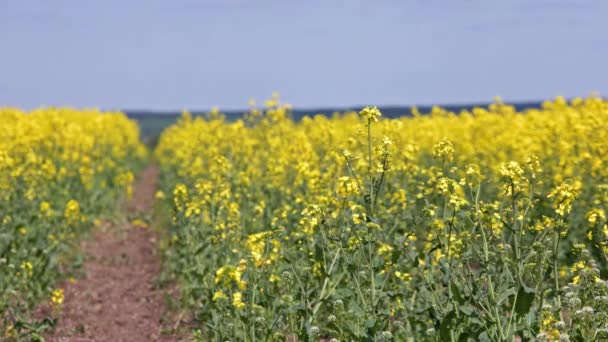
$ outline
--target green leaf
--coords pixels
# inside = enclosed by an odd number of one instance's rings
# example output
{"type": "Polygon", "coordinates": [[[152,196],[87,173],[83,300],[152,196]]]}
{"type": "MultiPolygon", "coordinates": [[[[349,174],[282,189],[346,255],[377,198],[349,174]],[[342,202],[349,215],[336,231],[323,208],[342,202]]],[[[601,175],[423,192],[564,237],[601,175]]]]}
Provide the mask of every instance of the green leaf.
{"type": "Polygon", "coordinates": [[[475,311],[474,312],[474,307],[473,307],[470,305],[463,305],[459,307],[460,312],[468,316],[472,316],[475,311]]]}
{"type": "Polygon", "coordinates": [[[454,283],[452,283],[452,292],[453,296],[457,302],[461,305],[464,304],[465,300],[465,299],[461,293],[458,284],[454,283]]]}
{"type": "Polygon", "coordinates": [[[454,325],[454,320],[456,319],[456,315],[455,311],[450,311],[443,319],[440,324],[440,328],[439,331],[442,341],[450,341],[451,337],[450,333],[453,329],[454,325]]]}
{"type": "Polygon", "coordinates": [[[463,334],[462,332],[458,338],[458,342],[467,342],[469,338],[469,334],[468,334],[465,332],[463,332],[463,334]]]}
{"type": "Polygon", "coordinates": [[[509,299],[509,302],[511,299],[509,298],[515,296],[516,292],[517,291],[513,288],[509,288],[509,289],[502,293],[498,295],[497,302],[496,304],[501,305],[505,300],[509,299]]]}
{"type": "Polygon", "coordinates": [[[527,314],[532,306],[534,300],[535,294],[534,290],[527,288],[521,285],[517,294],[517,299],[515,303],[515,311],[518,315],[523,316],[527,314]]]}

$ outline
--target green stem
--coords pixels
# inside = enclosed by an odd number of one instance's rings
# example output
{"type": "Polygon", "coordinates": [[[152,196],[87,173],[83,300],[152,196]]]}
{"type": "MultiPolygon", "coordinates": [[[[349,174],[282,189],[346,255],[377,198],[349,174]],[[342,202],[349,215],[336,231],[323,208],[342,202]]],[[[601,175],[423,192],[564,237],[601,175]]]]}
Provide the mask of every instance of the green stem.
{"type": "MultiPolygon", "coordinates": [[[[492,302],[490,305],[494,307],[494,314],[499,334],[501,340],[505,340],[505,336],[503,330],[502,323],[500,318],[500,314],[498,310],[498,304],[496,300],[495,291],[493,283],[490,276],[488,274],[488,284],[489,296],[492,302]]],[[[487,238],[485,232],[485,228],[483,227],[482,220],[480,220],[480,230],[482,234],[483,241],[484,259],[484,267],[488,267],[489,263],[489,251],[487,238]]],[[[480,212],[478,200],[479,198],[480,185],[478,191],[475,202],[476,209],[478,217],[480,217],[480,212]]]]}
{"type": "Polygon", "coordinates": [[[370,185],[370,189],[368,209],[368,216],[372,216],[371,208],[373,208],[374,189],[372,169],[372,158],[371,135],[371,119],[368,119],[368,126],[367,124],[368,132],[368,172],[370,185]]]}
{"type": "Polygon", "coordinates": [[[560,308],[560,317],[563,320],[561,309],[561,297],[559,293],[559,281],[558,258],[558,251],[561,238],[561,226],[557,229],[557,234],[554,245],[553,267],[554,271],[555,293],[558,307],[560,308]]]}

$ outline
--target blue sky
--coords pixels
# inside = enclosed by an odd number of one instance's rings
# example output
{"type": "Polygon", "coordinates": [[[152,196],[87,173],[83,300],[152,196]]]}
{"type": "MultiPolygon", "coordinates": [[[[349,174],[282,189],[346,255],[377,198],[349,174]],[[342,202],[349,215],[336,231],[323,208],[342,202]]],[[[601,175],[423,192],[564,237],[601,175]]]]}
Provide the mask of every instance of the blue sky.
{"type": "Polygon", "coordinates": [[[28,108],[44,105],[65,105],[114,109],[207,109],[215,105],[225,109],[245,108],[249,98],[265,99],[275,90],[296,107],[345,106],[366,104],[385,105],[442,104],[490,101],[497,94],[508,101],[546,99],[557,95],[584,96],[593,91],[608,94],[608,1],[602,0],[343,0],[115,0],[93,1],[71,0],[0,0],[0,104],[28,108]]]}

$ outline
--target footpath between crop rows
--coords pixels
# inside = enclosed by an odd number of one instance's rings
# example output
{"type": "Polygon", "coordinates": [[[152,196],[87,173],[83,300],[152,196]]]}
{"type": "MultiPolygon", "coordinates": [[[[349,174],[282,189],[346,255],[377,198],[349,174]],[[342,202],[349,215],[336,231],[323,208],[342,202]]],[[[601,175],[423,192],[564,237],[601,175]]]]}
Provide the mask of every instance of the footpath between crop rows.
{"type": "Polygon", "coordinates": [[[165,297],[166,291],[157,287],[154,282],[161,271],[160,258],[157,253],[157,236],[142,220],[129,221],[127,217],[144,217],[152,214],[158,178],[158,169],[154,166],[149,166],[140,173],[134,189],[134,194],[125,211],[126,217],[116,220],[117,223],[102,223],[82,245],[85,261],[83,266],[84,276],[64,283],[65,298],[54,332],[44,338],[49,341],[175,341],[183,339],[172,333],[175,324],[168,320],[169,315],[165,297]]]}

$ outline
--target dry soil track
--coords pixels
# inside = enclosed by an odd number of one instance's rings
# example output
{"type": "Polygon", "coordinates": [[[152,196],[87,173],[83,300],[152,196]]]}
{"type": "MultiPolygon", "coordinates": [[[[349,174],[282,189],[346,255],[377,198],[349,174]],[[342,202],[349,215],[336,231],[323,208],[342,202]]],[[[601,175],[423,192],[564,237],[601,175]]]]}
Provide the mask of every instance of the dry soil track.
{"type": "MultiPolygon", "coordinates": [[[[164,327],[172,327],[169,322],[162,323],[163,316],[167,311],[165,306],[164,291],[154,286],[154,281],[160,270],[160,260],[157,254],[156,237],[152,230],[125,223],[107,226],[94,232],[92,237],[82,243],[85,256],[84,277],[72,283],[68,282],[64,285],[65,299],[57,326],[52,335],[46,337],[46,341],[179,341],[179,337],[162,333],[164,327]]],[[[135,186],[133,199],[128,203],[127,210],[131,217],[152,212],[159,171],[152,165],[142,171],[135,186]]]]}

